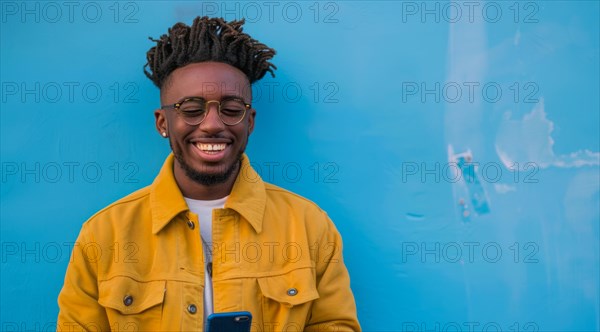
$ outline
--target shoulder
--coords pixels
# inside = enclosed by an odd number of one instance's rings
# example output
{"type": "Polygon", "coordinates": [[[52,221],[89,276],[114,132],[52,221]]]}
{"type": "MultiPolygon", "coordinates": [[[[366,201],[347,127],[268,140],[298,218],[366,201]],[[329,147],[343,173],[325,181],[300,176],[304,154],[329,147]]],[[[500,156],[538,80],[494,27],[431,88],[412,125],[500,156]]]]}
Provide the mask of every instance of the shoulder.
{"type": "Polygon", "coordinates": [[[84,223],[84,227],[94,229],[112,227],[119,225],[123,226],[129,222],[145,218],[144,214],[150,214],[150,186],[146,186],[126,196],[121,198],[105,207],[94,214],[84,223]]]}
{"type": "Polygon", "coordinates": [[[335,226],[329,217],[326,211],[321,208],[314,202],[300,195],[275,185],[265,182],[265,187],[267,199],[267,203],[266,210],[267,216],[276,216],[276,220],[287,220],[291,227],[293,225],[300,227],[310,229],[314,232],[321,233],[326,232],[335,231],[335,226]]]}
{"type": "Polygon", "coordinates": [[[316,203],[302,196],[283,188],[270,183],[265,182],[265,189],[267,196],[267,198],[270,203],[290,205],[288,206],[298,208],[308,209],[314,212],[326,214],[326,212],[319,207],[316,203]]]}

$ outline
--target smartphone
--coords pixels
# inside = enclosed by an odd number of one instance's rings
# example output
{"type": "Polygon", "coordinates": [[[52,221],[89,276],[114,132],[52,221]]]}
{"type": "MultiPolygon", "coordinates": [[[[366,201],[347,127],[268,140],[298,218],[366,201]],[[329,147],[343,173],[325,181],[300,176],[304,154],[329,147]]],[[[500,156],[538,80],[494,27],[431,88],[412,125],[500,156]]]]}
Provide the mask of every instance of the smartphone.
{"type": "Polygon", "coordinates": [[[240,311],[238,312],[230,312],[216,313],[210,314],[207,318],[207,325],[206,332],[250,332],[252,316],[250,312],[246,311],[240,311]]]}

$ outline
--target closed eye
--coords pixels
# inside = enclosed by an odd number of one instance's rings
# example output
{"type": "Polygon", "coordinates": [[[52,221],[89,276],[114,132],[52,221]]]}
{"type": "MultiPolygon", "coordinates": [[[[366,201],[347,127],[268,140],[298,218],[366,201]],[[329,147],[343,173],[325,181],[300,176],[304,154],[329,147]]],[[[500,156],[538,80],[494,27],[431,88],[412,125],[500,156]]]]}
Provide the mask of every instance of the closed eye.
{"type": "Polygon", "coordinates": [[[181,110],[182,114],[187,115],[199,115],[204,113],[205,111],[202,109],[183,109],[181,110]]]}
{"type": "Polygon", "coordinates": [[[221,109],[221,113],[228,116],[234,116],[242,114],[244,112],[243,110],[233,109],[221,109]]]}

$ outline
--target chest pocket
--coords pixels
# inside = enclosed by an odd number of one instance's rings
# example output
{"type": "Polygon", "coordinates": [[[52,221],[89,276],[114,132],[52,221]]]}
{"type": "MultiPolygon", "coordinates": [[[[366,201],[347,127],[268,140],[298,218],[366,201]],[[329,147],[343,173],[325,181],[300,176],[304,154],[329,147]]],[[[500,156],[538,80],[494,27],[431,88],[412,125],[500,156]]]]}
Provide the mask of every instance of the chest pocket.
{"type": "Polygon", "coordinates": [[[319,295],[316,286],[314,270],[311,268],[300,268],[281,275],[257,278],[262,295],[263,323],[268,324],[277,323],[277,326],[286,330],[286,327],[291,329],[296,328],[302,329],[308,318],[310,311],[312,301],[318,299],[319,295]]]}
{"type": "Polygon", "coordinates": [[[98,302],[105,307],[110,324],[112,330],[133,330],[156,329],[161,326],[162,306],[164,300],[165,294],[166,281],[162,280],[157,281],[141,282],[131,278],[123,276],[119,276],[99,283],[99,298],[98,302]]]}

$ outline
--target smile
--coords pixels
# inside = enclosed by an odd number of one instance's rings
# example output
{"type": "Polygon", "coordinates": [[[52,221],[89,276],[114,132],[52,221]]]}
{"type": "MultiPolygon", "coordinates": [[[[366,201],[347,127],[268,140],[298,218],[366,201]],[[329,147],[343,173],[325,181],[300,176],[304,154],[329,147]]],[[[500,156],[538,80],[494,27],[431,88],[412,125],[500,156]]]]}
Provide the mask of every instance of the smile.
{"type": "Polygon", "coordinates": [[[217,144],[212,144],[196,143],[195,146],[202,151],[208,153],[217,153],[225,149],[227,145],[228,144],[223,143],[217,144]]]}

